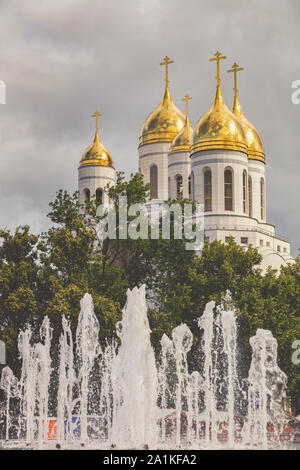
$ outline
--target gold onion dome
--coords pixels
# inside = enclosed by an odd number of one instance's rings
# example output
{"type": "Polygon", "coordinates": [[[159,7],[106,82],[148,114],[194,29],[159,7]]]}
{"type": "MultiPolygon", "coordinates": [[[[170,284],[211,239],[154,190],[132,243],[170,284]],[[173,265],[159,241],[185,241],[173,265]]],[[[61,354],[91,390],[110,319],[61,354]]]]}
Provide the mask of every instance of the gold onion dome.
{"type": "Polygon", "coordinates": [[[188,116],[188,101],[193,98],[189,97],[189,96],[190,95],[185,95],[185,98],[182,99],[182,101],[186,101],[186,116],[184,125],[182,129],[173,140],[170,149],[169,153],[173,153],[186,151],[190,152],[191,141],[193,133],[193,129],[190,124],[188,116]]]}
{"type": "Polygon", "coordinates": [[[171,98],[168,86],[168,65],[174,61],[169,61],[169,57],[165,57],[164,61],[160,65],[166,65],[166,86],[164,96],[160,104],[148,117],[142,129],[140,136],[140,145],[158,142],[171,142],[174,138],[181,130],[184,124],[185,118],[183,114],[176,106],[171,98]]]}
{"type": "Polygon", "coordinates": [[[224,102],[222,96],[220,86],[220,81],[219,63],[221,59],[226,59],[226,57],[221,55],[222,54],[218,51],[210,61],[217,61],[217,87],[215,99],[211,107],[208,111],[198,122],[194,130],[191,147],[191,154],[201,151],[219,149],[232,150],[247,153],[247,146],[245,134],[242,126],[237,118],[229,109],[224,102]]]}
{"type": "Polygon", "coordinates": [[[92,144],[86,149],[82,156],[80,163],[80,167],[85,166],[96,165],[109,167],[113,167],[113,162],[111,157],[109,153],[100,140],[98,133],[98,117],[102,115],[97,111],[96,111],[93,117],[96,117],[96,130],[94,140],[92,144]]]}
{"type": "Polygon", "coordinates": [[[213,104],[209,110],[198,122],[194,130],[191,147],[191,152],[195,153],[200,151],[220,149],[231,150],[247,153],[247,146],[245,134],[242,125],[235,115],[231,112],[224,102],[221,93],[220,86],[218,85],[215,99],[213,104]]]}
{"type": "Polygon", "coordinates": [[[237,72],[245,69],[241,67],[236,63],[234,63],[231,70],[226,71],[229,73],[233,72],[234,76],[234,97],[233,112],[237,117],[241,123],[243,127],[245,134],[248,150],[248,159],[254,159],[259,160],[265,162],[265,157],[263,144],[259,135],[257,131],[253,125],[246,119],[242,112],[238,99],[237,76],[237,72]]]}
{"type": "Polygon", "coordinates": [[[239,104],[237,96],[235,96],[233,108],[233,112],[237,117],[241,123],[243,127],[245,133],[248,150],[248,158],[258,160],[265,162],[265,156],[263,144],[258,132],[255,128],[246,118],[242,113],[240,104],[239,104]]]}

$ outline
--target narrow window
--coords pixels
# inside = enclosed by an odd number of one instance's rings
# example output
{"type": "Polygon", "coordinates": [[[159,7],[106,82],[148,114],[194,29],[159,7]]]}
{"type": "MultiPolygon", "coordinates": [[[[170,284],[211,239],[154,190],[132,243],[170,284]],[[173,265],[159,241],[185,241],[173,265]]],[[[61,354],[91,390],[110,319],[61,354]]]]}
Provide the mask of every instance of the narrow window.
{"type": "Polygon", "coordinates": [[[245,170],[243,173],[243,212],[246,213],[247,213],[247,174],[245,170]]]}
{"type": "Polygon", "coordinates": [[[103,190],[100,188],[99,187],[96,191],[96,201],[97,205],[102,204],[103,202],[103,190]]]}
{"type": "Polygon", "coordinates": [[[156,165],[152,165],[150,168],[150,182],[151,186],[150,193],[150,198],[153,199],[157,199],[158,197],[158,172],[157,167],[156,165]]]}
{"type": "Polygon", "coordinates": [[[249,217],[252,217],[253,213],[253,209],[252,186],[252,179],[250,175],[248,178],[248,193],[249,211],[249,217]]]}
{"type": "Polygon", "coordinates": [[[191,199],[191,175],[189,175],[188,180],[188,191],[189,199],[191,199]]]}
{"type": "Polygon", "coordinates": [[[264,199],[265,198],[264,193],[264,180],[265,179],[261,178],[260,183],[260,191],[261,213],[261,219],[264,220],[265,216],[264,199]]]}
{"type": "Polygon", "coordinates": [[[178,199],[183,197],[183,179],[181,175],[177,175],[176,178],[176,194],[178,199]]]}
{"type": "Polygon", "coordinates": [[[87,188],[86,187],[83,191],[84,201],[86,203],[90,201],[90,190],[87,188]]]}
{"type": "Polygon", "coordinates": [[[171,199],[171,179],[172,178],[168,177],[168,199],[171,199]]]}
{"type": "Polygon", "coordinates": [[[206,212],[208,211],[212,211],[212,177],[211,170],[206,170],[204,173],[204,211],[206,212]]]}
{"type": "Polygon", "coordinates": [[[194,173],[192,170],[191,175],[191,199],[194,200],[195,198],[195,188],[194,177],[194,173]]]}
{"type": "Polygon", "coordinates": [[[233,192],[232,171],[228,169],[224,171],[224,188],[225,210],[232,211],[233,209],[233,192]]]}

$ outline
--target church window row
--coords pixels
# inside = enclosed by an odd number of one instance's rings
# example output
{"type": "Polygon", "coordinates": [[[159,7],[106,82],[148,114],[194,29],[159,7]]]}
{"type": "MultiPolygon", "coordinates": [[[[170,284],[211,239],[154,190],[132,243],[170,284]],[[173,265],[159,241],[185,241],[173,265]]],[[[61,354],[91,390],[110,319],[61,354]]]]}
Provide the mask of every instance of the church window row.
{"type": "MultiPolygon", "coordinates": [[[[253,204],[252,181],[251,175],[247,177],[247,172],[244,170],[242,177],[243,199],[243,212],[251,217],[253,216],[253,204]],[[247,186],[248,188],[248,196],[247,193],[247,186]]],[[[232,169],[225,169],[224,174],[224,210],[233,211],[233,187],[234,181],[232,169]]],[[[204,190],[204,212],[212,211],[212,173],[210,169],[205,169],[203,178],[204,190]]],[[[265,198],[264,179],[261,177],[260,184],[260,197],[261,219],[264,220],[265,216],[265,198]]]]}
{"type": "MultiPolygon", "coordinates": [[[[243,212],[251,217],[253,216],[253,198],[252,179],[250,175],[249,177],[244,169],[242,176],[242,186],[243,208],[243,212]]],[[[233,211],[233,189],[234,179],[232,169],[228,168],[224,172],[224,209],[227,211],[233,211]]],[[[212,188],[212,173],[210,169],[205,169],[203,179],[204,187],[204,211],[207,212],[212,211],[212,199],[213,195],[212,188]]],[[[152,165],[150,168],[150,185],[151,183],[150,196],[152,200],[158,197],[158,170],[156,165],[152,165]]],[[[264,179],[260,178],[260,216],[263,221],[265,218],[265,196],[264,179]]],[[[177,175],[175,178],[176,190],[176,197],[180,199],[183,195],[183,179],[182,175],[177,175]]],[[[192,171],[188,181],[188,190],[190,198],[195,199],[195,190],[194,173],[192,171]]],[[[168,187],[169,199],[171,196],[171,181],[168,177],[168,187]]]]}
{"type": "MultiPolygon", "coordinates": [[[[98,204],[102,204],[103,202],[103,189],[99,188],[96,191],[95,195],[96,197],[96,203],[98,204]]],[[[87,188],[86,187],[83,191],[83,199],[84,203],[86,203],[90,202],[91,198],[91,194],[89,189],[87,188]]]]}

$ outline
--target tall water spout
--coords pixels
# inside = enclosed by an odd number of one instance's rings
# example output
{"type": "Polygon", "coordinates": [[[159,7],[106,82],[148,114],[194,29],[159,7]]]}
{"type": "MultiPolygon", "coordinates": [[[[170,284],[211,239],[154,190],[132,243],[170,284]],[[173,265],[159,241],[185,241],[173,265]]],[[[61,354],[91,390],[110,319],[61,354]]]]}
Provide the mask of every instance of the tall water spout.
{"type": "Polygon", "coordinates": [[[90,294],[85,294],[80,303],[81,307],[76,334],[76,348],[79,371],[78,378],[80,386],[80,433],[82,441],[87,441],[88,437],[88,409],[89,387],[89,382],[93,367],[96,359],[99,355],[101,351],[99,340],[99,322],[94,312],[93,301],[90,294]]]}
{"type": "Polygon", "coordinates": [[[150,340],[150,333],[145,296],[145,285],[127,292],[127,302],[123,311],[123,319],[117,326],[117,333],[122,342],[113,364],[114,410],[113,441],[135,446],[152,445],[157,441],[157,373],[154,352],[150,340]]]}
{"type": "Polygon", "coordinates": [[[186,403],[185,411],[187,411],[187,439],[190,440],[190,417],[188,405],[189,399],[189,378],[187,360],[187,355],[191,348],[192,347],[193,339],[192,333],[186,324],[181,324],[173,330],[172,335],[174,347],[174,353],[176,364],[177,383],[176,394],[176,444],[179,445],[181,440],[181,431],[182,427],[181,423],[183,404],[186,403]]]}
{"type": "Polygon", "coordinates": [[[226,310],[219,307],[218,310],[220,317],[223,335],[224,347],[224,351],[227,358],[227,398],[228,420],[228,445],[231,449],[234,445],[235,433],[235,388],[237,383],[236,360],[236,342],[237,330],[234,310],[230,308],[231,301],[231,297],[228,291],[224,301],[226,310]]]}
{"type": "Polygon", "coordinates": [[[26,439],[28,443],[34,441],[34,433],[37,433],[39,443],[46,439],[48,424],[48,406],[49,388],[51,372],[51,363],[50,350],[52,334],[52,329],[50,326],[49,318],[45,316],[40,331],[41,342],[31,346],[31,330],[29,329],[20,333],[18,343],[20,355],[22,359],[22,369],[20,383],[21,409],[25,418],[26,434],[26,439]]]}
{"type": "Polygon", "coordinates": [[[59,350],[59,382],[58,389],[57,412],[57,439],[60,443],[72,436],[72,412],[75,406],[74,399],[74,387],[77,382],[74,367],[74,359],[72,334],[69,322],[66,319],[64,315],[62,318],[62,332],[60,337],[59,350]]]}
{"type": "Polygon", "coordinates": [[[283,423],[282,398],[285,393],[287,378],[277,365],[277,341],[269,330],[258,329],[255,336],[250,338],[250,344],[252,348],[252,359],[248,379],[249,383],[248,396],[248,422],[245,428],[245,436],[250,445],[254,446],[258,446],[266,449],[268,445],[268,427],[270,423],[276,419],[277,423],[283,423]]]}
{"type": "Polygon", "coordinates": [[[3,368],[0,383],[0,388],[5,391],[6,399],[6,410],[5,416],[6,420],[5,437],[7,441],[9,438],[9,431],[11,422],[10,413],[10,402],[11,398],[19,396],[18,383],[17,379],[14,375],[11,369],[7,366],[3,368]]]}
{"type": "Polygon", "coordinates": [[[198,323],[200,329],[203,329],[204,368],[204,391],[205,413],[205,442],[208,447],[211,442],[216,443],[216,436],[217,432],[216,427],[216,410],[215,387],[215,380],[212,356],[213,341],[214,333],[214,314],[215,302],[212,301],[207,304],[203,314],[198,323]]]}

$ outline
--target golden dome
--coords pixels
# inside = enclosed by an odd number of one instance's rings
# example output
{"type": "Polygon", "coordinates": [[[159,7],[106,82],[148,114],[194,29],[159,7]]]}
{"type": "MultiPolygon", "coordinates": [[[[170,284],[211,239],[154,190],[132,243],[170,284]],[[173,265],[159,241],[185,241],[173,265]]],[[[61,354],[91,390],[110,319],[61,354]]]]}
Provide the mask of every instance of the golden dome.
{"type": "Polygon", "coordinates": [[[188,117],[185,122],[184,126],[182,129],[173,140],[170,149],[169,153],[181,152],[184,151],[190,151],[191,141],[193,133],[193,129],[190,124],[188,117]]]}
{"type": "Polygon", "coordinates": [[[216,96],[213,104],[209,110],[198,122],[194,130],[191,147],[191,153],[193,154],[197,152],[207,150],[222,149],[238,151],[247,153],[247,146],[245,134],[241,124],[237,118],[229,109],[225,104],[222,97],[219,83],[217,86],[216,96]]]}
{"type": "Polygon", "coordinates": [[[248,158],[258,160],[265,162],[265,156],[263,144],[258,132],[255,128],[245,117],[242,112],[237,96],[234,97],[233,113],[237,116],[243,127],[245,133],[248,149],[248,158]]]}
{"type": "Polygon", "coordinates": [[[190,124],[188,117],[188,101],[192,99],[187,93],[182,100],[182,101],[186,101],[186,116],[184,125],[182,129],[173,140],[171,145],[170,148],[169,153],[173,153],[186,151],[190,152],[191,141],[193,132],[193,129],[190,124]]]}
{"type": "Polygon", "coordinates": [[[96,128],[95,137],[93,142],[85,151],[82,156],[80,163],[80,167],[84,166],[97,165],[102,166],[113,167],[113,162],[109,153],[102,143],[99,138],[98,131],[98,116],[102,116],[97,110],[93,117],[96,117],[96,128]]]}
{"type": "Polygon", "coordinates": [[[174,104],[169,92],[168,85],[166,87],[164,97],[159,105],[148,117],[142,129],[140,136],[140,145],[157,142],[171,142],[183,127],[185,119],[183,114],[174,104]]]}

